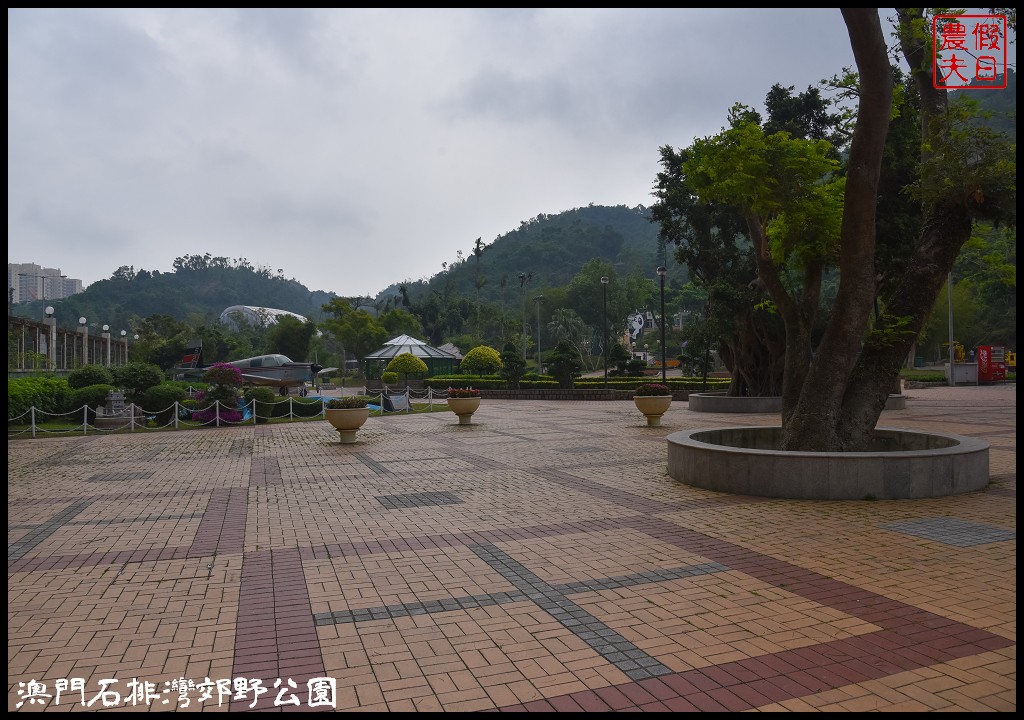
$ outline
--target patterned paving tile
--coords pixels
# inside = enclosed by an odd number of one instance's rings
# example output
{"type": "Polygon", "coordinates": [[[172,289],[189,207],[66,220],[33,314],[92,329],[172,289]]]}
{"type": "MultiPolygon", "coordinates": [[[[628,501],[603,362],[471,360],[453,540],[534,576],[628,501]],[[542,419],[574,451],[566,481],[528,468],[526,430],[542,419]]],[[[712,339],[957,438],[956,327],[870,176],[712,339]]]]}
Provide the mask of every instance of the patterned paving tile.
{"type": "Polygon", "coordinates": [[[968,547],[1016,539],[1016,531],[951,517],[937,517],[911,520],[880,526],[885,529],[900,532],[957,547],[968,547]]]}
{"type": "Polygon", "coordinates": [[[424,493],[411,493],[380,496],[376,498],[383,507],[394,510],[406,508],[443,506],[463,503],[464,501],[454,494],[449,492],[428,492],[424,493]]]}

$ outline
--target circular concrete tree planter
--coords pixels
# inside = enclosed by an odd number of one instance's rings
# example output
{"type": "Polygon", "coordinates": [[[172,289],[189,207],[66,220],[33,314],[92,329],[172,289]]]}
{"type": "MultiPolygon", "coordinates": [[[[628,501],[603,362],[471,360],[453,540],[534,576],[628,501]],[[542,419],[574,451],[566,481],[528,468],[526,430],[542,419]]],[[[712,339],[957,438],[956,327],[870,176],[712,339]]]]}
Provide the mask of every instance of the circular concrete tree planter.
{"type": "Polygon", "coordinates": [[[673,399],[671,395],[650,395],[646,396],[634,396],[633,400],[638,410],[646,417],[648,426],[653,427],[657,427],[661,425],[661,419],[663,415],[670,407],[673,399]]]}
{"type": "Polygon", "coordinates": [[[730,427],[677,432],[668,436],[668,467],[670,476],[687,485],[715,491],[777,498],[842,500],[859,499],[899,499],[941,497],[971,492],[984,488],[989,483],[989,444],[979,439],[950,434],[889,428],[876,429],[875,447],[865,452],[797,452],[777,450],[781,436],[781,427],[730,427]]]}
{"type": "Polygon", "coordinates": [[[763,413],[781,413],[783,404],[781,396],[754,397],[736,396],[730,396],[723,392],[711,392],[707,393],[690,393],[688,397],[688,409],[697,412],[755,414],[763,413]]]}
{"type": "Polygon", "coordinates": [[[370,410],[367,406],[363,408],[325,408],[325,418],[339,432],[341,444],[356,443],[356,433],[368,419],[370,410]]]}
{"type": "Polygon", "coordinates": [[[473,414],[479,407],[481,401],[480,397],[459,398],[449,397],[447,401],[449,409],[455,413],[458,417],[459,425],[469,425],[473,414]]]}

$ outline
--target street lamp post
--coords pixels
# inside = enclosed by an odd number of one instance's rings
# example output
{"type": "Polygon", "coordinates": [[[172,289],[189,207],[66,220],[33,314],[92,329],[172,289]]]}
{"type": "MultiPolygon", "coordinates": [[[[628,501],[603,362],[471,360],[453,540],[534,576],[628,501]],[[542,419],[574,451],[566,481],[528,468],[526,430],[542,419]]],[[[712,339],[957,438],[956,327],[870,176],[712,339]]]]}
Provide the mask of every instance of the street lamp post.
{"type": "Polygon", "coordinates": [[[122,365],[127,364],[128,360],[128,345],[127,330],[121,330],[120,333],[121,337],[124,347],[124,353],[122,359],[122,365]]]}
{"type": "Polygon", "coordinates": [[[102,325],[102,331],[101,336],[104,340],[106,348],[106,367],[110,368],[111,360],[111,339],[109,329],[109,325],[102,325]]]}
{"type": "Polygon", "coordinates": [[[604,377],[604,386],[607,390],[608,382],[608,362],[609,344],[607,314],[607,288],[609,281],[608,276],[602,276],[600,280],[602,284],[603,292],[603,355],[604,377]]]}
{"type": "Polygon", "coordinates": [[[667,273],[667,268],[660,265],[657,269],[657,273],[660,279],[660,283],[661,337],[661,358],[662,380],[663,385],[667,383],[666,360],[665,323],[665,299],[664,295],[665,283],[665,277],[667,273]]]}
{"type": "Polygon", "coordinates": [[[544,299],[544,295],[537,295],[534,299],[536,303],[537,317],[537,373],[541,375],[541,305],[544,299]]]}
{"type": "Polygon", "coordinates": [[[53,317],[55,309],[51,306],[46,306],[44,310],[46,316],[44,322],[48,327],[48,341],[47,354],[50,369],[56,369],[56,319],[53,317]]]}
{"type": "Polygon", "coordinates": [[[82,336],[82,346],[83,350],[82,357],[82,365],[84,366],[88,364],[88,332],[87,319],[84,317],[79,317],[79,327],[78,329],[82,336]]]}
{"type": "Polygon", "coordinates": [[[705,309],[705,321],[707,334],[706,335],[705,355],[703,371],[703,379],[702,392],[707,392],[707,387],[708,375],[710,359],[710,351],[711,339],[710,330],[711,326],[710,321],[710,316],[711,310],[709,297],[705,309]]]}
{"type": "Polygon", "coordinates": [[[525,292],[525,288],[532,278],[532,273],[524,273],[520,272],[518,276],[521,285],[522,325],[523,362],[527,361],[527,341],[528,329],[526,315],[525,292]]]}
{"type": "Polygon", "coordinates": [[[953,291],[952,276],[951,271],[947,277],[948,320],[949,364],[949,373],[948,386],[955,386],[955,349],[952,296],[953,291]]]}

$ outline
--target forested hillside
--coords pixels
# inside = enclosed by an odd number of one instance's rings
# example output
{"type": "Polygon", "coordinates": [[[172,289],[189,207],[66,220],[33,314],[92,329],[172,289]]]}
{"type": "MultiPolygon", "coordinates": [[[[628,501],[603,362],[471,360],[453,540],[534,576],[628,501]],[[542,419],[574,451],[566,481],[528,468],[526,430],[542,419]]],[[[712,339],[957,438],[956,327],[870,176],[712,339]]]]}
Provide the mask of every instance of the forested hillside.
{"type": "Polygon", "coordinates": [[[498,237],[491,243],[481,240],[476,243],[468,242],[466,250],[442,264],[441,271],[427,280],[397,283],[385,289],[378,298],[397,295],[403,286],[411,300],[416,300],[434,291],[451,293],[486,302],[500,302],[511,287],[519,288],[519,273],[530,274],[532,287],[564,286],[568,284],[587,262],[596,258],[612,264],[620,275],[625,276],[636,270],[653,279],[657,267],[667,263],[658,242],[658,226],[651,223],[649,210],[645,207],[607,206],[592,205],[553,215],[541,215],[521,223],[519,228],[498,237]]]}
{"type": "MultiPolygon", "coordinates": [[[[422,299],[435,292],[493,303],[514,298],[519,291],[518,273],[531,274],[531,288],[566,286],[588,261],[597,258],[611,263],[622,277],[638,270],[653,279],[656,267],[665,262],[659,251],[656,226],[650,222],[647,208],[591,206],[553,215],[539,215],[488,244],[467,242],[467,250],[449,261],[438,260],[438,272],[425,281],[395,282],[375,297],[362,299],[366,305],[398,305],[400,287],[405,287],[410,300],[422,299]]],[[[214,321],[227,306],[238,304],[263,306],[287,310],[320,320],[323,305],[345,291],[342,287],[313,291],[297,281],[243,259],[234,261],[209,255],[176,258],[172,272],[139,270],[125,265],[117,269],[109,279],[93,283],[84,292],[64,300],[12,305],[11,314],[39,318],[43,304],[53,304],[60,325],[75,326],[80,316],[118,329],[136,326],[141,319],[160,314],[179,320],[214,321]]]]}
{"type": "Polygon", "coordinates": [[[108,279],[91,284],[81,293],[63,300],[17,304],[10,307],[11,314],[28,317],[40,317],[42,304],[52,304],[60,326],[76,327],[79,317],[86,317],[90,323],[108,324],[114,329],[136,327],[142,319],[156,315],[168,316],[181,321],[192,319],[198,322],[213,322],[227,306],[239,304],[264,306],[292,311],[307,316],[319,317],[321,307],[333,297],[334,293],[310,290],[295,280],[290,280],[265,268],[253,266],[245,259],[233,261],[207,254],[181,257],[174,261],[173,272],[139,270],[123,265],[108,279]]]}

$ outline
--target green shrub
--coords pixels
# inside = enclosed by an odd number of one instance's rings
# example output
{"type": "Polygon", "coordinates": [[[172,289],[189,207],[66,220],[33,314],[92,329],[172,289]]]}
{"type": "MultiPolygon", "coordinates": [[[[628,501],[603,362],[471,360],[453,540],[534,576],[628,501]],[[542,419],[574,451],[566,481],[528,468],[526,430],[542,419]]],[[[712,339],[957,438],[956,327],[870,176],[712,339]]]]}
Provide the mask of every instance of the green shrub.
{"type": "Polygon", "coordinates": [[[17,418],[29,412],[32,407],[47,413],[56,413],[65,412],[68,408],[71,390],[65,378],[46,375],[12,379],[8,380],[8,418],[17,418]]]}
{"type": "Polygon", "coordinates": [[[384,371],[381,376],[381,381],[386,384],[392,384],[397,383],[398,379],[398,373],[393,371],[384,371]]]}
{"type": "Polygon", "coordinates": [[[100,365],[86,365],[81,368],[72,371],[67,377],[67,383],[71,389],[79,389],[94,385],[102,384],[111,385],[114,383],[113,376],[109,369],[100,365]]]}
{"type": "Polygon", "coordinates": [[[116,368],[112,372],[112,384],[123,389],[126,395],[126,401],[138,404],[142,403],[142,397],[147,390],[162,383],[164,379],[163,373],[158,366],[140,362],[132,362],[116,368]]]}
{"type": "Polygon", "coordinates": [[[145,413],[155,418],[156,425],[168,425],[174,417],[175,407],[174,403],[183,403],[186,398],[186,391],[176,384],[168,383],[162,383],[147,389],[143,394],[139,404],[145,413]]]}
{"type": "Polygon", "coordinates": [[[255,417],[257,424],[266,423],[272,415],[274,406],[277,404],[277,396],[271,388],[262,386],[257,386],[246,389],[243,396],[244,402],[249,403],[255,417]]]}

